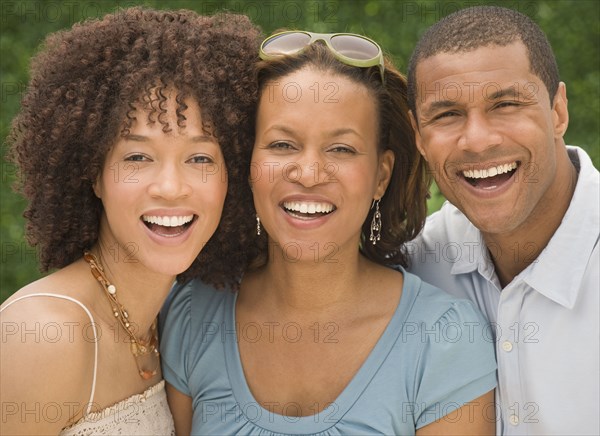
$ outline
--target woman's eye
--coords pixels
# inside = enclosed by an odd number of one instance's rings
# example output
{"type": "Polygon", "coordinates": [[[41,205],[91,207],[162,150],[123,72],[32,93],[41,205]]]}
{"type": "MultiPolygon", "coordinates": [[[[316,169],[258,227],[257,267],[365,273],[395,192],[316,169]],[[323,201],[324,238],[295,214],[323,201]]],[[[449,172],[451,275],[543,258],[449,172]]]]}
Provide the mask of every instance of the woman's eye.
{"type": "Polygon", "coordinates": [[[353,148],[346,146],[334,146],[336,147],[332,147],[329,151],[339,153],[351,154],[355,154],[356,152],[353,148]]]}
{"type": "Polygon", "coordinates": [[[270,143],[268,146],[269,149],[282,150],[294,149],[293,145],[287,142],[281,141],[275,141],[277,142],[270,143]]]}
{"type": "Polygon", "coordinates": [[[142,154],[132,154],[128,156],[123,160],[128,161],[139,162],[150,161],[150,158],[142,154]]]}
{"type": "Polygon", "coordinates": [[[196,164],[214,163],[213,159],[207,156],[203,155],[199,155],[191,158],[187,161],[196,164]]]}

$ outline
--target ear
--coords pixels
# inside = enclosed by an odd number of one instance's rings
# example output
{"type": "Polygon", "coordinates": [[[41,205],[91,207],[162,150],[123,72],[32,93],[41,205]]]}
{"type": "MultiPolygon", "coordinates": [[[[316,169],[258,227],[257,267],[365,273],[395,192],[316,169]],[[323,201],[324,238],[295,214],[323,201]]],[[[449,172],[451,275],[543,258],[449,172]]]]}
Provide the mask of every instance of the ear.
{"type": "Polygon", "coordinates": [[[101,179],[101,174],[99,174],[92,186],[94,193],[95,194],[97,198],[102,199],[102,191],[100,179],[101,179]]]}
{"type": "Polygon", "coordinates": [[[427,160],[426,154],[425,153],[422,147],[422,140],[416,119],[412,111],[413,110],[409,110],[409,117],[415,136],[415,140],[417,148],[421,155],[427,160]]]}
{"type": "Polygon", "coordinates": [[[395,156],[392,150],[385,150],[382,154],[379,159],[379,164],[378,179],[377,188],[375,194],[376,199],[383,197],[390,182],[394,166],[395,156]]]}
{"type": "Polygon", "coordinates": [[[568,101],[566,91],[566,86],[564,82],[560,82],[556,93],[553,99],[552,107],[554,136],[557,138],[562,138],[567,130],[569,120],[568,107],[568,101]]]}

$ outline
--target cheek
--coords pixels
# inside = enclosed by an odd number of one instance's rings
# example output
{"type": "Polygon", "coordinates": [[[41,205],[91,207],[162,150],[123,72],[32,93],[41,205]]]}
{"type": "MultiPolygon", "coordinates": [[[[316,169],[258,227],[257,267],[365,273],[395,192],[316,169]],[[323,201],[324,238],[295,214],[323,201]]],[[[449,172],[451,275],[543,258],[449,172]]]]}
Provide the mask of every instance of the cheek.
{"type": "Polygon", "coordinates": [[[275,160],[268,161],[260,159],[254,159],[251,163],[249,184],[251,185],[255,201],[260,199],[267,195],[282,175],[282,169],[285,165],[285,163],[273,161],[275,160]]]}
{"type": "Polygon", "coordinates": [[[269,181],[268,175],[262,174],[253,179],[251,184],[253,197],[255,208],[259,211],[262,209],[261,204],[267,203],[273,184],[273,180],[269,181]]]}
{"type": "Polygon", "coordinates": [[[202,197],[202,200],[213,205],[222,205],[224,202],[227,195],[228,183],[227,174],[221,171],[217,174],[211,175],[204,182],[196,184],[195,190],[198,196],[202,197]]]}
{"type": "Polygon", "coordinates": [[[450,151],[449,139],[447,135],[442,134],[433,132],[423,132],[422,134],[420,143],[422,151],[427,161],[434,160],[439,160],[442,156],[444,149],[450,151]]]}
{"type": "Polygon", "coordinates": [[[368,162],[344,163],[337,165],[337,173],[335,174],[335,178],[346,187],[353,192],[361,192],[364,196],[368,191],[369,195],[376,190],[379,176],[379,167],[377,158],[373,158],[368,162]]]}
{"type": "Polygon", "coordinates": [[[506,131],[506,137],[516,144],[523,144],[525,147],[530,148],[537,144],[545,150],[547,148],[554,149],[555,138],[552,128],[549,124],[545,124],[540,120],[524,120],[519,123],[514,123],[511,129],[506,131]]]}
{"type": "Polygon", "coordinates": [[[102,181],[98,183],[98,187],[95,191],[106,208],[113,204],[119,207],[119,204],[128,204],[133,202],[140,197],[141,184],[139,180],[134,183],[126,183],[122,181],[113,180],[112,174],[106,174],[102,181]]]}

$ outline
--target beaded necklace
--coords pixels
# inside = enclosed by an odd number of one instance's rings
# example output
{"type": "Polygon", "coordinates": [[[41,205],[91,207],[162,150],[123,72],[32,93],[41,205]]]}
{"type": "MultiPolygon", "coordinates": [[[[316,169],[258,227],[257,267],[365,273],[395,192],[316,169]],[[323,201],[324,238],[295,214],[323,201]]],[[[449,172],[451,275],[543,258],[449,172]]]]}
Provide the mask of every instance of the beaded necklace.
{"type": "Polygon", "coordinates": [[[151,327],[151,337],[146,343],[134,335],[128,312],[118,300],[116,287],[108,281],[104,272],[102,265],[95,255],[88,251],[85,251],[83,256],[85,261],[89,264],[91,272],[94,277],[100,284],[111,305],[113,314],[130,338],[130,349],[134,357],[139,374],[143,379],[147,380],[156,375],[160,364],[158,346],[158,336],[155,319],[151,327]],[[155,357],[156,363],[153,369],[143,369],[140,364],[139,359],[145,356],[155,357]]]}

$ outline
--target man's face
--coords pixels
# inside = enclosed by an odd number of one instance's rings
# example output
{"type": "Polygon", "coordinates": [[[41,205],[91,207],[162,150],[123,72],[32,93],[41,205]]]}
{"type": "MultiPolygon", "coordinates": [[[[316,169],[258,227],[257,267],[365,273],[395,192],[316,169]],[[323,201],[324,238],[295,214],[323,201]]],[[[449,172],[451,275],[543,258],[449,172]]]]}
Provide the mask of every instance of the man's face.
{"type": "Polygon", "coordinates": [[[543,82],[531,72],[525,46],[520,41],[507,46],[490,46],[463,53],[441,53],[421,61],[416,68],[417,83],[416,114],[412,114],[418,148],[426,159],[440,189],[447,199],[462,211],[483,233],[498,234],[525,229],[550,209],[560,181],[555,180],[558,147],[568,123],[565,88],[562,82],[552,104],[543,82]]]}

